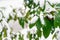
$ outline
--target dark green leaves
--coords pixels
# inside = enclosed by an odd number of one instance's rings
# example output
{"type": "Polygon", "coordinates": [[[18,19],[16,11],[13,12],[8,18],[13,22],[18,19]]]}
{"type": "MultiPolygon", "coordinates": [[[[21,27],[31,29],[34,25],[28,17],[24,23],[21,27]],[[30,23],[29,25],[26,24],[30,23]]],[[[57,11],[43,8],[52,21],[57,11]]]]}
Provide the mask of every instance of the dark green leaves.
{"type": "Polygon", "coordinates": [[[41,37],[42,33],[42,31],[41,30],[37,30],[37,33],[36,33],[38,37],[41,37]]]}
{"type": "MultiPolygon", "coordinates": [[[[42,33],[42,31],[40,30],[42,26],[40,19],[39,17],[38,20],[34,23],[29,25],[30,29],[31,28],[36,25],[37,29],[37,32],[36,33],[38,37],[41,37],[42,33]]],[[[37,39],[38,39],[38,38],[37,37],[37,39]]]]}
{"type": "Polygon", "coordinates": [[[12,11],[16,13],[16,9],[12,9],[14,10],[12,11]]]}
{"type": "Polygon", "coordinates": [[[28,40],[32,40],[32,35],[29,31],[27,37],[30,39],[28,40]]]}
{"type": "Polygon", "coordinates": [[[51,30],[51,29],[47,27],[44,27],[43,30],[43,34],[46,39],[49,35],[51,30]]]}
{"type": "Polygon", "coordinates": [[[41,37],[42,33],[42,31],[40,30],[42,26],[40,19],[39,17],[37,21],[36,21],[37,33],[36,33],[38,37],[41,37]]]}
{"type": "Polygon", "coordinates": [[[43,34],[46,39],[49,35],[51,31],[54,26],[54,20],[52,19],[50,19],[46,17],[44,18],[45,22],[45,25],[43,27],[43,34]]]}
{"type": "Polygon", "coordinates": [[[0,23],[2,20],[1,18],[0,23]]]}
{"type": "Polygon", "coordinates": [[[55,7],[55,4],[52,4],[48,1],[47,0],[48,4],[52,7],[55,7]]]}
{"type": "Polygon", "coordinates": [[[22,37],[20,33],[19,36],[19,40],[24,40],[23,38],[23,34],[22,37]]]}
{"type": "Polygon", "coordinates": [[[22,18],[18,18],[19,23],[22,27],[23,29],[24,27],[24,19],[22,18]]]}
{"type": "Polygon", "coordinates": [[[7,37],[7,28],[4,27],[2,32],[4,32],[4,37],[7,37]]]}
{"type": "Polygon", "coordinates": [[[9,17],[7,21],[8,23],[12,18],[12,16],[10,14],[9,17]]]}
{"type": "Polygon", "coordinates": [[[28,6],[30,9],[32,7],[33,1],[34,0],[24,0],[25,2],[25,6],[28,6]],[[30,3],[27,3],[28,2],[30,3]]]}
{"type": "Polygon", "coordinates": [[[51,27],[52,26],[53,28],[54,24],[54,18],[49,18],[47,15],[44,19],[45,21],[45,25],[51,27]]]}
{"type": "Polygon", "coordinates": [[[39,31],[42,26],[40,19],[39,17],[38,20],[36,22],[36,26],[39,31]]]}
{"type": "Polygon", "coordinates": [[[0,32],[0,40],[2,40],[2,32],[0,32]]]}
{"type": "Polygon", "coordinates": [[[55,13],[54,25],[55,27],[59,26],[60,28],[60,3],[58,3],[57,5],[56,3],[56,8],[58,13],[55,13]]]}
{"type": "Polygon", "coordinates": [[[18,17],[17,18],[17,13],[14,17],[15,22],[16,21],[18,17]]]}
{"type": "Polygon", "coordinates": [[[46,0],[44,0],[44,4],[42,12],[43,10],[44,12],[46,5],[46,0]]]}
{"type": "Polygon", "coordinates": [[[33,24],[29,24],[29,28],[32,28],[35,24],[34,22],[33,24]]]}
{"type": "Polygon", "coordinates": [[[59,20],[60,16],[60,11],[57,11],[59,12],[55,14],[54,26],[56,27],[59,26],[60,28],[60,18],[59,20]]]}
{"type": "Polygon", "coordinates": [[[30,29],[31,28],[36,25],[37,29],[39,29],[43,26],[42,25],[39,17],[36,22],[32,24],[29,25],[30,29]]]}
{"type": "Polygon", "coordinates": [[[32,34],[29,35],[29,40],[32,40],[32,34]]]}
{"type": "Polygon", "coordinates": [[[30,14],[30,9],[26,14],[25,18],[27,19],[28,18],[30,14]]]}

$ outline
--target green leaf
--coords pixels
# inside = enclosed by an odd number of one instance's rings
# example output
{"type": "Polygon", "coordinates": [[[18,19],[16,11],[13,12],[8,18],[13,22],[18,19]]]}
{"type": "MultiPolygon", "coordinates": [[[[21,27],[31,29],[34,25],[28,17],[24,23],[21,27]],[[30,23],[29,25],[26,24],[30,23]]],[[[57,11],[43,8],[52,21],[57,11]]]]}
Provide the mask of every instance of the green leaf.
{"type": "Polygon", "coordinates": [[[42,31],[41,30],[37,30],[37,33],[36,33],[38,37],[41,37],[42,35],[42,31]]]}
{"type": "Polygon", "coordinates": [[[50,19],[46,17],[44,18],[45,22],[45,25],[43,27],[43,34],[46,39],[49,35],[51,31],[54,26],[54,19],[50,19]]]}
{"type": "Polygon", "coordinates": [[[52,4],[48,1],[47,1],[50,6],[53,7],[56,5],[54,4],[52,4]]]}
{"type": "Polygon", "coordinates": [[[40,19],[39,17],[38,20],[36,22],[36,26],[39,31],[42,26],[40,19]]]}
{"type": "Polygon", "coordinates": [[[33,2],[33,7],[35,8],[39,5],[35,5],[37,4],[33,2]]]}
{"type": "Polygon", "coordinates": [[[16,21],[18,17],[17,16],[16,14],[14,17],[15,22],[16,21]]]}
{"type": "Polygon", "coordinates": [[[19,34],[19,40],[24,40],[23,35],[21,37],[21,34],[19,34]]]}
{"type": "Polygon", "coordinates": [[[36,38],[36,34],[33,34],[33,38],[35,39],[36,38]]]}
{"type": "Polygon", "coordinates": [[[57,6],[55,7],[60,7],[60,3],[59,3],[55,5],[57,6]]]}
{"type": "Polygon", "coordinates": [[[29,24],[29,28],[32,28],[35,24],[34,22],[33,24],[29,24]]]}
{"type": "Polygon", "coordinates": [[[11,35],[11,39],[13,39],[11,40],[16,39],[17,35],[15,34],[14,33],[12,37],[11,35]]]}
{"type": "Polygon", "coordinates": [[[36,11],[39,16],[40,14],[41,9],[42,10],[39,6],[38,9],[36,11]]]}
{"type": "Polygon", "coordinates": [[[34,10],[29,14],[35,14],[36,11],[34,10]]]}
{"type": "Polygon", "coordinates": [[[42,12],[43,10],[44,12],[46,5],[46,0],[44,0],[44,4],[42,12]]]}
{"type": "Polygon", "coordinates": [[[0,32],[0,40],[2,40],[2,32],[0,32]]]}
{"type": "Polygon", "coordinates": [[[60,10],[60,3],[57,3],[55,6],[55,8],[57,11],[60,10]]]}
{"type": "Polygon", "coordinates": [[[30,29],[31,28],[36,25],[37,29],[39,30],[40,29],[42,25],[39,17],[38,19],[35,23],[31,24],[29,24],[30,29]]]}
{"type": "Polygon", "coordinates": [[[22,18],[18,18],[19,23],[22,27],[23,29],[24,27],[24,19],[22,18]]]}
{"type": "Polygon", "coordinates": [[[31,24],[29,24],[30,29],[31,28],[36,25],[37,29],[40,29],[42,25],[41,26],[40,18],[38,18],[38,19],[35,23],[31,24]]]}
{"type": "Polygon", "coordinates": [[[56,27],[59,26],[60,28],[60,18],[59,20],[60,16],[60,11],[57,11],[59,12],[55,14],[54,26],[56,27]]]}
{"type": "Polygon", "coordinates": [[[27,37],[30,39],[28,40],[32,40],[32,33],[31,35],[29,31],[27,37]]]}
{"type": "Polygon", "coordinates": [[[43,27],[43,34],[46,39],[49,35],[50,33],[50,31],[51,29],[47,27],[43,27]]]}
{"type": "Polygon", "coordinates": [[[1,18],[0,23],[2,20],[1,18]]]}
{"type": "Polygon", "coordinates": [[[16,13],[16,9],[12,9],[14,10],[12,11],[16,13]]]}
{"type": "Polygon", "coordinates": [[[39,40],[38,36],[36,39],[35,37],[35,40],[39,40]]]}
{"type": "Polygon", "coordinates": [[[33,2],[33,0],[28,0],[24,0],[26,5],[24,6],[27,6],[31,9],[33,2]],[[26,2],[28,1],[29,3],[26,2]]]}
{"type": "Polygon", "coordinates": [[[30,9],[26,14],[25,18],[27,19],[28,18],[30,14],[30,9]]]}
{"type": "Polygon", "coordinates": [[[56,33],[55,33],[52,38],[52,39],[57,38],[57,37],[56,33]]]}
{"type": "Polygon", "coordinates": [[[29,35],[29,40],[32,40],[32,34],[29,35]]]}
{"type": "Polygon", "coordinates": [[[3,30],[4,33],[4,37],[7,37],[7,28],[4,27],[3,30]]]}
{"type": "Polygon", "coordinates": [[[55,30],[55,27],[53,27],[51,31],[51,34],[53,34],[55,30]]]}
{"type": "Polygon", "coordinates": [[[41,37],[42,33],[40,29],[42,26],[40,19],[39,17],[37,21],[36,21],[37,33],[36,33],[38,37],[41,37]]]}
{"type": "Polygon", "coordinates": [[[12,16],[10,14],[9,17],[7,21],[8,23],[12,18],[12,16]]]}
{"type": "Polygon", "coordinates": [[[53,27],[54,25],[54,18],[51,19],[47,17],[44,18],[46,26],[53,27]]]}

